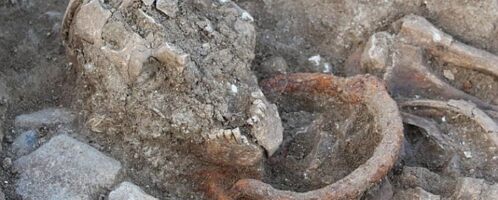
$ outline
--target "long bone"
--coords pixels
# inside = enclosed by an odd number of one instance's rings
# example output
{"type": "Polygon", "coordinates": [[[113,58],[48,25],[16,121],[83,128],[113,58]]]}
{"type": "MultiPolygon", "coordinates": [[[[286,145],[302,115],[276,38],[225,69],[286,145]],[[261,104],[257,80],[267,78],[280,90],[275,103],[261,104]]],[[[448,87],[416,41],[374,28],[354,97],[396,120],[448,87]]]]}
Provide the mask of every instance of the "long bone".
{"type": "Polygon", "coordinates": [[[396,95],[411,97],[422,96],[427,98],[433,96],[440,96],[446,99],[463,99],[471,101],[477,104],[479,107],[487,109],[497,109],[496,106],[491,105],[476,97],[468,94],[452,86],[435,75],[431,72],[424,61],[423,52],[421,48],[406,44],[397,44],[393,47],[396,52],[392,57],[393,64],[386,69],[386,73],[384,75],[384,80],[386,80],[389,90],[396,95]]]}
{"type": "MultiPolygon", "coordinates": [[[[374,33],[370,38],[362,52],[358,52],[350,57],[352,64],[359,62],[363,71],[377,74],[382,73],[390,90],[395,96],[397,95],[410,98],[419,96],[427,98],[437,96],[446,99],[462,99],[474,102],[481,108],[489,110],[498,110],[498,106],[490,104],[472,95],[466,93],[454,87],[437,76],[430,69],[423,54],[427,53],[433,56],[437,59],[454,65],[458,67],[475,70],[491,76],[498,77],[498,57],[490,53],[464,44],[455,40],[449,35],[443,32],[422,17],[413,15],[408,15],[394,24],[398,29],[398,34],[393,36],[385,32],[374,33]]],[[[349,66],[352,70],[357,69],[357,66],[349,66]]]]}
{"type": "Polygon", "coordinates": [[[453,37],[441,31],[423,17],[413,15],[409,15],[402,19],[399,34],[405,41],[415,45],[423,47],[442,60],[449,63],[462,67],[479,71],[498,77],[498,56],[465,44],[461,42],[454,40],[453,37]]]}

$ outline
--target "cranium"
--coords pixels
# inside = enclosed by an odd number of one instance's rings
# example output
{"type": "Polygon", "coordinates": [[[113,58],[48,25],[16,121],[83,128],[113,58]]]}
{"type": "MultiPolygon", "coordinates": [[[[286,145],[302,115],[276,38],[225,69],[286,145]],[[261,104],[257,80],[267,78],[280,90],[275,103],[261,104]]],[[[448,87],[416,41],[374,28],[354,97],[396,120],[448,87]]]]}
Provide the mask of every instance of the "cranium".
{"type": "MultiPolygon", "coordinates": [[[[184,149],[186,153],[193,152],[200,156],[202,160],[225,166],[245,167],[256,166],[261,163],[265,155],[272,155],[282,142],[282,127],[276,106],[269,103],[259,88],[256,79],[250,70],[249,65],[254,57],[255,33],[250,15],[232,2],[204,0],[182,1],[160,0],[155,1],[123,0],[102,1],[98,0],[71,0],[66,13],[63,26],[63,37],[70,59],[77,67],[79,91],[82,102],[76,102],[86,110],[87,124],[93,132],[104,132],[113,137],[120,137],[147,155],[179,149],[184,149]]],[[[167,162],[161,153],[145,159],[156,165],[167,162]]]]}

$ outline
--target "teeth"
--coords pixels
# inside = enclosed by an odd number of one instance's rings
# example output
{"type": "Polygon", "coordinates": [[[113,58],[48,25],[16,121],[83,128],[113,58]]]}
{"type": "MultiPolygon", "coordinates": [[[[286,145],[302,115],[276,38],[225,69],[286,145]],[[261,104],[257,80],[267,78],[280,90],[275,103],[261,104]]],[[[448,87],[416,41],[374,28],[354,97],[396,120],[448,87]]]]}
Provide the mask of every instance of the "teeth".
{"type": "Polygon", "coordinates": [[[225,130],[224,132],[223,130],[224,136],[224,138],[229,141],[232,141],[233,139],[232,134],[232,130],[225,130]]]}
{"type": "Polygon", "coordinates": [[[242,137],[243,137],[240,132],[240,130],[241,129],[237,128],[232,131],[233,135],[233,136],[238,143],[242,143],[242,137]]]}
{"type": "Polygon", "coordinates": [[[244,144],[248,144],[249,143],[247,138],[244,136],[242,136],[241,139],[241,143],[244,144]]]}
{"type": "Polygon", "coordinates": [[[216,132],[216,137],[217,139],[221,139],[224,138],[224,131],[222,130],[220,130],[216,132]]]}
{"type": "Polygon", "coordinates": [[[264,95],[261,90],[257,90],[259,91],[253,92],[251,93],[251,97],[255,98],[256,99],[260,99],[264,97],[264,95]]]}
{"type": "Polygon", "coordinates": [[[204,136],[203,137],[207,140],[218,140],[223,139],[228,141],[229,142],[235,142],[241,144],[246,144],[248,143],[248,139],[243,135],[241,133],[240,128],[236,128],[234,129],[220,129],[204,136]]]}

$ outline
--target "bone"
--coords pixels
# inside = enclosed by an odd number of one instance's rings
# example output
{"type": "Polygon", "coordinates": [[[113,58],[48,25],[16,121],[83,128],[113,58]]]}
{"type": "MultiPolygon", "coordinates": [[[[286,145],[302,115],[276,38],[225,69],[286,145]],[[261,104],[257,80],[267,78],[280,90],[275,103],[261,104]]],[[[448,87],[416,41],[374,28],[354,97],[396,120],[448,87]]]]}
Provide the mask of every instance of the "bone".
{"type": "Polygon", "coordinates": [[[465,101],[459,100],[451,100],[447,102],[443,101],[429,100],[415,100],[411,101],[403,102],[399,105],[402,107],[430,107],[435,108],[452,111],[463,115],[471,119],[481,126],[485,130],[485,134],[492,140],[496,147],[498,145],[498,124],[483,111],[474,104],[465,101]]]}
{"type": "MultiPolygon", "coordinates": [[[[101,44],[101,35],[102,29],[111,15],[110,11],[103,8],[99,0],[93,0],[88,3],[83,5],[82,4],[78,11],[76,11],[74,19],[74,33],[79,37],[80,37],[87,42],[94,44],[101,44]]],[[[77,3],[71,3],[72,6],[77,3]]]]}
{"type": "Polygon", "coordinates": [[[476,97],[468,94],[452,86],[435,75],[431,72],[424,61],[423,49],[408,44],[404,44],[396,44],[394,48],[396,52],[393,56],[393,64],[387,68],[384,78],[386,81],[389,89],[393,94],[406,97],[414,97],[419,96],[426,97],[439,96],[445,99],[462,99],[474,102],[480,107],[486,109],[498,109],[496,106],[491,105],[476,97]]]}
{"type": "Polygon", "coordinates": [[[183,70],[188,63],[190,59],[189,58],[189,54],[184,53],[179,49],[170,44],[166,43],[165,43],[153,51],[152,55],[156,58],[163,63],[172,65],[173,66],[178,70],[176,71],[183,71],[183,70]]]}
{"type": "Polygon", "coordinates": [[[399,35],[407,41],[411,43],[428,49],[433,55],[437,56],[444,61],[462,67],[475,70],[498,77],[498,56],[454,40],[453,37],[441,31],[423,17],[412,15],[402,18],[401,23],[402,23],[399,35]]]}
{"type": "Polygon", "coordinates": [[[447,140],[435,123],[429,120],[409,113],[403,112],[401,114],[404,123],[419,127],[423,129],[425,131],[422,131],[425,136],[434,140],[439,147],[439,148],[444,149],[451,149],[451,146],[448,144],[447,140]]]}
{"type": "Polygon", "coordinates": [[[128,83],[133,83],[140,74],[142,72],[143,64],[151,55],[151,50],[145,46],[145,40],[135,33],[129,36],[125,45],[123,49],[119,50],[114,50],[107,46],[102,47],[102,51],[107,58],[114,63],[118,64],[118,66],[122,76],[128,83]]]}
{"type": "MultiPolygon", "coordinates": [[[[395,97],[417,98],[421,97],[426,98],[437,96],[443,99],[461,99],[473,102],[483,109],[490,110],[498,110],[498,106],[486,102],[472,95],[466,93],[454,87],[433,73],[426,62],[425,54],[427,53],[435,57],[439,60],[456,65],[454,66],[475,70],[488,75],[498,77],[498,57],[490,53],[464,44],[453,39],[453,37],[445,33],[437,28],[428,21],[422,17],[414,15],[410,15],[401,19],[395,26],[399,26],[399,30],[397,34],[394,38],[387,33],[381,32],[372,35],[363,50],[360,58],[356,55],[352,55],[349,60],[353,64],[359,62],[364,73],[372,73],[376,75],[380,73],[384,72],[383,77],[386,81],[389,89],[395,97]]],[[[446,73],[445,75],[451,79],[455,75],[446,73]]]]}
{"type": "Polygon", "coordinates": [[[283,134],[283,128],[282,123],[280,119],[276,105],[268,103],[268,102],[261,91],[257,91],[250,94],[253,101],[249,111],[250,115],[250,119],[247,120],[249,125],[252,127],[251,134],[257,141],[266,151],[269,156],[273,155],[277,150],[282,142],[283,134]]]}
{"type": "Polygon", "coordinates": [[[381,73],[385,71],[386,66],[389,66],[390,48],[392,45],[393,40],[393,36],[386,32],[379,32],[372,35],[366,45],[363,52],[362,52],[360,60],[367,72],[372,74],[381,73]]]}
{"type": "Polygon", "coordinates": [[[236,142],[236,140],[233,136],[231,131],[227,132],[229,138],[226,138],[223,133],[217,138],[205,141],[204,143],[203,154],[210,155],[208,158],[204,158],[207,162],[223,166],[233,166],[244,167],[253,166],[263,159],[264,154],[259,145],[247,142],[244,136],[240,137],[241,143],[236,142]]]}

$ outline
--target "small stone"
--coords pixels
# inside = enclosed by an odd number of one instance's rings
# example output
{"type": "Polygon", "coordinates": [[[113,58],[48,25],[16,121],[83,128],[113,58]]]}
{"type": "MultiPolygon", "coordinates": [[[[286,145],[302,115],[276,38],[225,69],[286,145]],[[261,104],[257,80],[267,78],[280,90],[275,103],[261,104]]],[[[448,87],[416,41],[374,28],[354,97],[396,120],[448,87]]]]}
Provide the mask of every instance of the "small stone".
{"type": "Polygon", "coordinates": [[[158,199],[147,194],[139,187],[129,182],[123,182],[114,190],[109,194],[108,200],[156,200],[158,199]]]}
{"type": "Polygon", "coordinates": [[[454,76],[453,72],[452,72],[449,70],[444,70],[443,72],[443,76],[449,80],[453,80],[451,81],[455,80],[455,76],[454,76]]]}
{"type": "Polygon", "coordinates": [[[163,13],[170,17],[176,17],[176,13],[178,12],[178,0],[157,0],[156,5],[157,9],[161,11],[163,13]]]}
{"type": "Polygon", "coordinates": [[[4,193],[0,188],[0,200],[6,200],[6,198],[4,193]]]}
{"type": "Polygon", "coordinates": [[[364,199],[369,200],[388,200],[393,198],[393,187],[389,180],[387,178],[378,185],[369,190],[364,196],[364,199]]]}
{"type": "Polygon", "coordinates": [[[219,3],[223,4],[229,2],[231,0],[218,0],[219,3]]]}
{"type": "Polygon", "coordinates": [[[5,169],[9,169],[12,165],[12,159],[7,157],[7,158],[4,159],[2,163],[2,167],[5,169]]]}
{"type": "Polygon", "coordinates": [[[481,199],[485,200],[483,199],[490,199],[497,198],[498,196],[498,184],[493,184],[495,185],[490,185],[487,189],[487,190],[482,193],[481,198],[481,199]]]}
{"type": "Polygon", "coordinates": [[[288,65],[286,61],[283,57],[277,56],[273,57],[271,57],[262,62],[258,71],[263,75],[263,76],[268,77],[272,76],[276,74],[284,74],[286,73],[288,69],[288,65]]]}
{"type": "Polygon", "coordinates": [[[387,60],[388,60],[393,37],[392,35],[386,32],[379,32],[371,36],[365,47],[364,51],[361,56],[361,64],[369,73],[376,72],[380,72],[384,71],[387,66],[387,60]]]}
{"type": "Polygon", "coordinates": [[[485,180],[472,178],[464,177],[466,178],[460,178],[454,193],[451,197],[450,199],[480,199],[480,196],[484,189],[486,185],[484,181],[485,180]]]}
{"type": "Polygon", "coordinates": [[[400,200],[439,200],[442,198],[438,195],[435,195],[426,191],[419,187],[415,187],[417,188],[411,188],[406,190],[398,191],[395,195],[393,199],[400,200]]]}
{"type": "Polygon", "coordinates": [[[8,135],[5,135],[5,142],[10,143],[11,143],[15,140],[14,139],[10,134],[6,134],[8,135]]]}
{"type": "Polygon", "coordinates": [[[242,19],[246,21],[253,22],[254,20],[254,18],[246,11],[244,11],[241,15],[241,19],[242,19]]]}
{"type": "Polygon", "coordinates": [[[105,155],[93,148],[66,135],[59,135],[54,137],[35,151],[14,161],[14,170],[19,173],[19,178],[16,183],[16,193],[20,195],[23,199],[37,200],[56,199],[75,199],[88,200],[95,196],[97,196],[102,189],[109,189],[114,185],[119,173],[121,169],[121,164],[117,161],[105,155]]]}
{"type": "Polygon", "coordinates": [[[48,108],[33,113],[20,115],[15,118],[15,127],[18,129],[28,129],[35,130],[42,127],[51,127],[59,125],[63,125],[70,124],[74,121],[76,117],[73,113],[66,109],[60,108],[48,108]]]}
{"type": "Polygon", "coordinates": [[[12,148],[13,152],[17,157],[25,155],[33,151],[36,147],[38,143],[38,135],[37,131],[31,130],[24,132],[15,139],[12,145],[12,148]]]}
{"type": "Polygon", "coordinates": [[[467,158],[472,158],[472,152],[468,151],[464,151],[464,156],[467,158]]]}
{"type": "Polygon", "coordinates": [[[238,92],[238,87],[236,86],[237,85],[231,84],[230,88],[232,89],[230,89],[233,94],[237,94],[238,92]]]}
{"type": "Polygon", "coordinates": [[[316,55],[311,57],[307,60],[316,66],[319,66],[321,62],[322,59],[320,55],[316,55]]]}
{"type": "Polygon", "coordinates": [[[142,1],[145,5],[150,6],[154,3],[155,0],[142,0],[142,1]]]}

